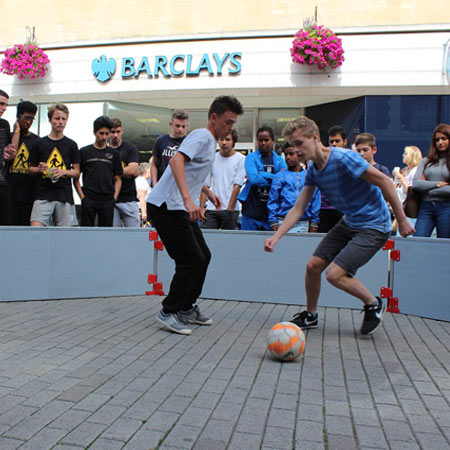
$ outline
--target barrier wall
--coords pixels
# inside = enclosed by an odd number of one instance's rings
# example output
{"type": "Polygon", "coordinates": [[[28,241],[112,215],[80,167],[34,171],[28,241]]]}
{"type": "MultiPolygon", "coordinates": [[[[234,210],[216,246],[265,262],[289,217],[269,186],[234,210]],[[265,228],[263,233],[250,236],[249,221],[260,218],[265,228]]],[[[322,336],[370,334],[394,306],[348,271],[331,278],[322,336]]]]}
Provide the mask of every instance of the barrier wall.
{"type": "MultiPolygon", "coordinates": [[[[71,228],[23,228],[3,227],[1,231],[0,246],[1,282],[0,301],[56,299],[132,295],[142,295],[151,288],[147,285],[147,275],[153,272],[153,243],[148,240],[148,230],[139,229],[71,228]]],[[[204,230],[204,234],[213,256],[208,272],[202,296],[209,298],[297,304],[306,304],[303,283],[305,265],[322,236],[310,235],[288,234],[281,240],[273,254],[263,252],[263,241],[272,233],[204,230]]],[[[361,269],[359,276],[373,292],[379,292],[380,287],[386,285],[388,260],[386,252],[379,252],[367,266],[361,269]]],[[[360,302],[324,282],[320,304],[328,306],[361,307],[360,302]]],[[[174,265],[165,251],[158,252],[158,279],[167,291],[173,272],[174,265]]]]}
{"type": "Polygon", "coordinates": [[[152,270],[153,256],[148,239],[148,232],[142,229],[60,228],[23,228],[1,227],[0,232],[0,301],[56,299],[134,295],[141,295],[145,292],[147,274],[152,270]]]}
{"type": "Polygon", "coordinates": [[[450,271],[449,267],[450,257],[450,239],[407,238],[407,239],[395,238],[395,248],[400,250],[400,261],[394,264],[394,295],[399,298],[400,312],[440,320],[450,321],[450,271]]]}
{"type": "MultiPolygon", "coordinates": [[[[149,231],[144,229],[90,228],[27,228],[1,227],[0,234],[0,301],[59,299],[142,295],[152,287],[147,284],[147,275],[154,272],[154,251],[158,256],[158,281],[163,283],[163,289],[166,293],[175,267],[166,252],[154,250],[154,242],[149,242],[149,231]]],[[[323,235],[311,234],[287,234],[278,244],[274,253],[263,252],[263,241],[272,233],[204,230],[204,235],[213,255],[201,297],[217,299],[294,304],[305,305],[304,280],[305,265],[323,235]]],[[[446,264],[450,253],[450,239],[394,238],[395,248],[401,251],[401,260],[393,264],[393,296],[399,298],[400,312],[431,318],[450,321],[450,299],[447,280],[449,271],[446,264]]],[[[388,251],[379,251],[368,264],[359,270],[358,276],[374,294],[379,294],[380,288],[388,286],[388,251]]],[[[323,277],[320,305],[324,306],[361,308],[361,303],[347,294],[332,287],[323,277]]]]}
{"type": "MultiPolygon", "coordinates": [[[[208,298],[295,304],[305,304],[304,277],[305,266],[323,236],[322,234],[287,234],[278,243],[274,253],[263,252],[263,241],[274,233],[268,232],[252,232],[204,230],[205,239],[212,253],[212,260],[208,270],[202,296],[208,298]]],[[[372,260],[358,272],[358,277],[375,293],[379,293],[381,287],[386,286],[387,280],[388,257],[387,252],[378,252],[372,260]]],[[[325,306],[361,308],[361,302],[332,286],[323,279],[320,304],[325,306]]],[[[165,251],[158,258],[159,280],[163,282],[164,289],[167,289],[174,270],[174,265],[165,251]]]]}

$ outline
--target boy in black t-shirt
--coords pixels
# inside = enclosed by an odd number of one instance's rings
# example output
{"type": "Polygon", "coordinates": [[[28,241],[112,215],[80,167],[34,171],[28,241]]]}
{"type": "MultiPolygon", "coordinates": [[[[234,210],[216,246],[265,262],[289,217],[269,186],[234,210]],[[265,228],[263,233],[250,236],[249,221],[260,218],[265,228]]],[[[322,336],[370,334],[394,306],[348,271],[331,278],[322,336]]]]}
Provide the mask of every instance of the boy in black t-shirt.
{"type": "Polygon", "coordinates": [[[391,174],[388,168],[384,166],[379,163],[376,163],[374,157],[377,152],[376,139],[374,135],[369,133],[362,133],[357,135],[355,141],[356,151],[372,166],[390,178],[391,178],[391,174]]]}
{"type": "Polygon", "coordinates": [[[32,208],[35,197],[36,177],[28,174],[30,152],[32,145],[40,138],[29,130],[34,120],[37,110],[37,106],[33,103],[29,101],[22,101],[17,106],[17,117],[12,135],[12,143],[17,149],[16,155],[9,168],[7,177],[10,191],[11,207],[11,225],[22,226],[29,226],[32,208]]]}
{"type": "Polygon", "coordinates": [[[77,144],[63,134],[66,126],[69,114],[67,106],[63,104],[56,104],[48,107],[48,116],[52,129],[49,135],[35,141],[30,150],[28,173],[37,175],[36,184],[36,193],[30,218],[31,226],[48,226],[52,224],[58,226],[71,226],[75,220],[75,211],[73,198],[71,178],[79,177],[79,166],[80,156],[77,144]]]}
{"type": "Polygon", "coordinates": [[[122,181],[122,186],[114,210],[113,227],[119,227],[121,220],[125,227],[140,227],[140,215],[135,182],[138,172],[138,151],[136,146],[122,139],[124,132],[121,120],[113,117],[112,121],[114,125],[111,131],[109,139],[109,146],[116,149],[119,153],[123,170],[122,181]]]}
{"type": "Polygon", "coordinates": [[[170,134],[162,135],[156,140],[150,161],[151,165],[151,174],[152,186],[154,188],[168,166],[171,158],[174,156],[187,134],[189,116],[187,111],[181,109],[177,109],[172,114],[169,125],[171,129],[170,134]]]}
{"type": "Polygon", "coordinates": [[[122,184],[121,176],[123,172],[119,154],[117,150],[107,146],[107,141],[114,124],[108,116],[101,116],[94,121],[94,130],[95,140],[94,144],[86,146],[80,149],[80,168],[83,175],[83,188],[78,177],[74,180],[75,187],[82,201],[81,208],[81,226],[94,226],[96,216],[98,216],[98,226],[112,227],[113,223],[114,206],[119,194],[122,184]]]}
{"type": "Polygon", "coordinates": [[[9,191],[5,175],[10,163],[10,160],[14,158],[16,149],[11,144],[10,127],[9,122],[1,118],[1,117],[6,110],[9,103],[9,95],[4,91],[0,89],[0,225],[10,225],[10,204],[9,191]]]}

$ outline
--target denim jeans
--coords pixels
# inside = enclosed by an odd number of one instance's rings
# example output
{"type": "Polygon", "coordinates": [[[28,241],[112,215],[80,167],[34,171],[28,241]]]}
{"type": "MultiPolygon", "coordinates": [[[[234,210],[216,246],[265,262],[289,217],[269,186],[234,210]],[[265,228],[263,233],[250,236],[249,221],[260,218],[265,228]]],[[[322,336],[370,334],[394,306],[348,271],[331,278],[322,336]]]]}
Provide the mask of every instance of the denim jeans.
{"type": "MultiPolygon", "coordinates": [[[[297,232],[300,233],[307,233],[309,230],[309,221],[307,220],[302,220],[298,222],[288,231],[291,233],[297,232]]],[[[284,218],[279,217],[278,220],[278,226],[280,227],[283,222],[284,218]]]]}
{"type": "Polygon", "coordinates": [[[415,237],[430,237],[433,230],[436,227],[437,238],[450,238],[450,200],[446,201],[423,201],[420,206],[419,212],[415,227],[416,230],[415,237]]]}

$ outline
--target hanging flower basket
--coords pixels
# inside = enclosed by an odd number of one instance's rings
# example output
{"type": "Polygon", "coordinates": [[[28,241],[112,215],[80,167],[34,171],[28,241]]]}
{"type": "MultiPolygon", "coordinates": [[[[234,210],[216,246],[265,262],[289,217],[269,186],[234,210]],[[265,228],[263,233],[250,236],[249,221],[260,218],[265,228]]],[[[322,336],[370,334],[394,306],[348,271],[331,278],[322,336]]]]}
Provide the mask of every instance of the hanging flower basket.
{"type": "Polygon", "coordinates": [[[314,24],[309,24],[296,33],[291,50],[292,62],[311,65],[316,64],[320,70],[324,70],[328,68],[334,69],[342,65],[344,58],[344,52],[341,39],[336,36],[330,29],[314,24]]]}
{"type": "Polygon", "coordinates": [[[45,76],[50,61],[46,53],[35,43],[27,43],[25,44],[17,44],[12,47],[5,50],[3,59],[0,66],[0,71],[8,75],[18,75],[19,79],[25,79],[23,78],[33,79],[45,76]]]}

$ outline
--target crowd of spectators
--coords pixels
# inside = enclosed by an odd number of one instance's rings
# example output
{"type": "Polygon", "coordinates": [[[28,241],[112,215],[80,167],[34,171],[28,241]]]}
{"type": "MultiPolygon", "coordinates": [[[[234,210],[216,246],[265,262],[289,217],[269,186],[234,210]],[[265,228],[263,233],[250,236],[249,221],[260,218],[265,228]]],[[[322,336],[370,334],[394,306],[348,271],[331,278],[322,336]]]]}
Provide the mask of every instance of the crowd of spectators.
{"type": "MultiPolygon", "coordinates": [[[[21,101],[17,106],[16,120],[12,127],[5,119],[0,119],[0,225],[29,226],[115,226],[136,227],[148,225],[147,198],[160,179],[186,136],[189,123],[189,112],[180,109],[174,110],[169,123],[169,133],[161,136],[156,141],[150,162],[139,164],[138,151],[135,145],[123,140],[124,129],[121,120],[102,116],[93,122],[94,143],[79,149],[76,142],[63,134],[70,114],[68,107],[62,103],[48,107],[48,117],[51,127],[50,133],[42,138],[29,131],[37,113],[37,106],[29,101],[21,101]],[[74,204],[73,187],[82,200],[78,220],[74,204]]],[[[256,132],[256,149],[245,156],[235,148],[238,138],[236,131],[219,140],[212,172],[204,183],[222,200],[220,211],[202,194],[197,201],[206,214],[203,229],[276,230],[301,193],[309,163],[301,161],[296,151],[286,142],[280,155],[276,148],[274,132],[270,126],[263,125],[256,132]]],[[[424,158],[418,146],[405,146],[403,154],[403,168],[396,167],[392,172],[374,160],[378,150],[375,136],[369,133],[362,133],[357,136],[351,149],[357,152],[372,166],[393,179],[400,201],[405,200],[409,188],[422,194],[418,217],[409,219],[416,229],[415,236],[450,238],[450,125],[440,124],[433,130],[429,153],[424,158]]],[[[291,231],[326,233],[341,220],[342,214],[317,190],[300,221],[291,231]]],[[[347,132],[340,125],[328,129],[328,146],[348,149],[347,132]]],[[[0,117],[8,107],[9,95],[0,90],[0,117]]]]}

